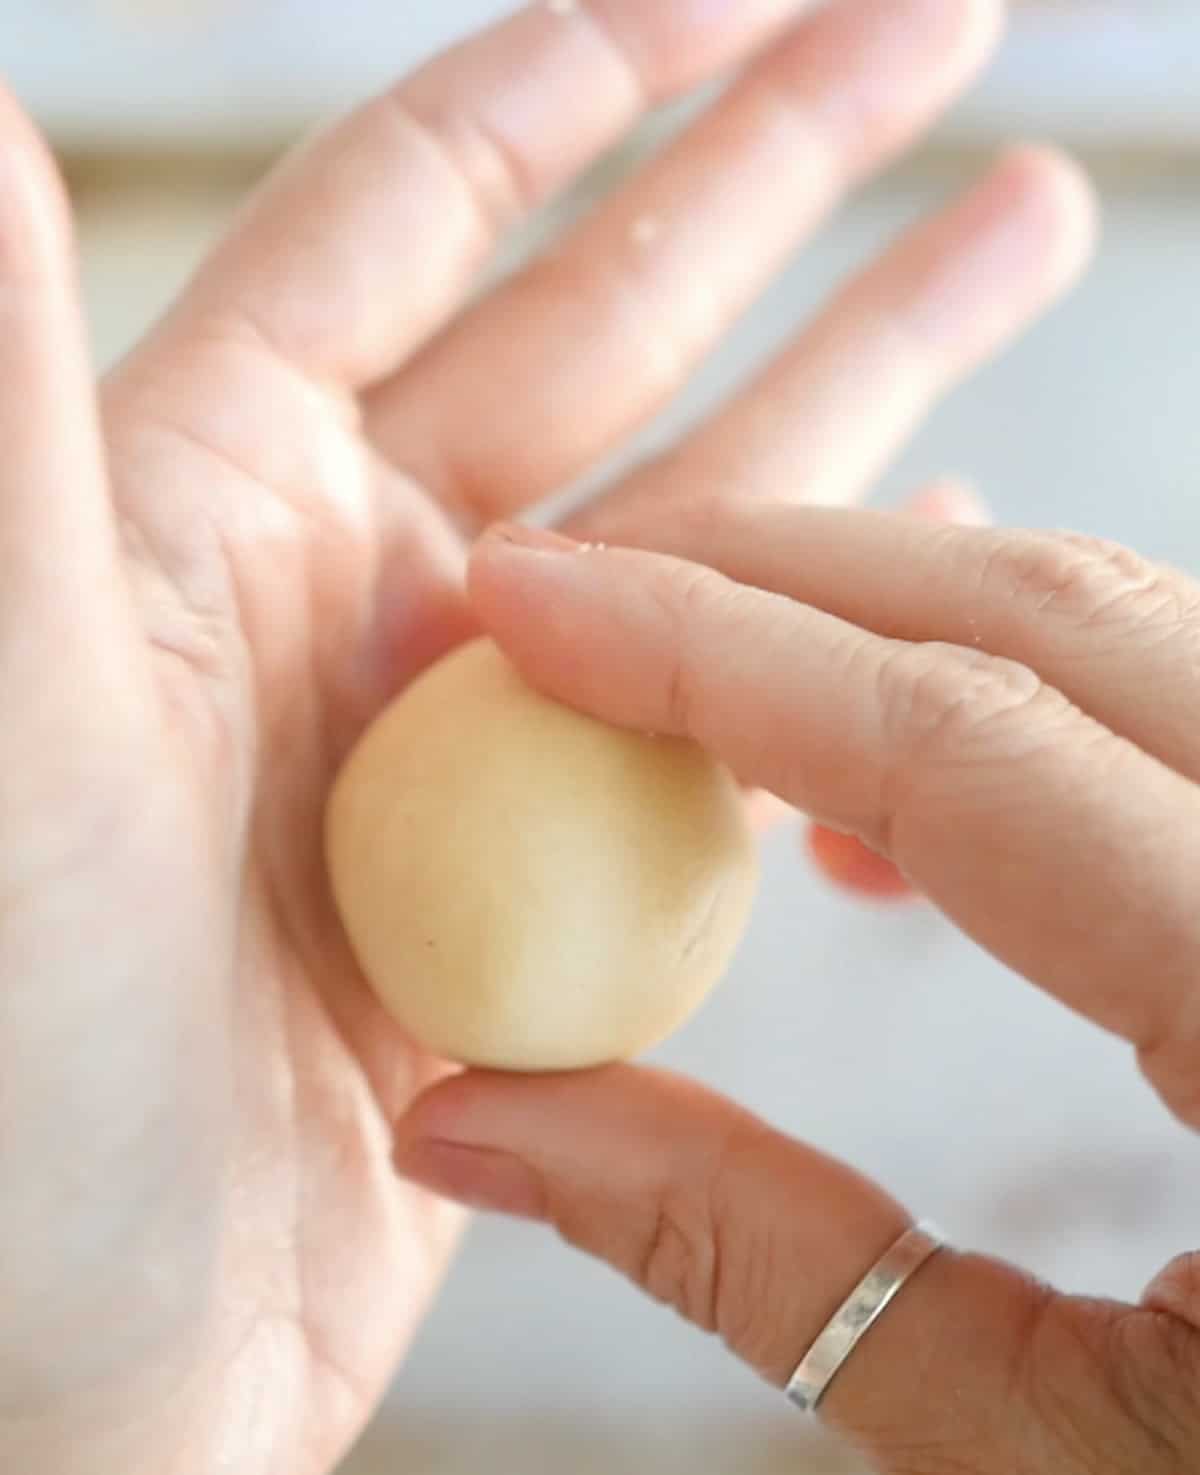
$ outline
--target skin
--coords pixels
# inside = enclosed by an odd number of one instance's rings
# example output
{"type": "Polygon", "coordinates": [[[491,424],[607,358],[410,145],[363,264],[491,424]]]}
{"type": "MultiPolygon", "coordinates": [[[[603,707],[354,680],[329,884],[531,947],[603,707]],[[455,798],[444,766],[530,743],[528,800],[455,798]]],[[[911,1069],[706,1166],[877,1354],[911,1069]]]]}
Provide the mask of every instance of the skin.
{"type": "MultiPolygon", "coordinates": [[[[615,723],[691,737],[725,758],[745,781],[759,784],[887,856],[958,925],[1029,981],[1132,1045],[1145,1077],[1186,1128],[1200,1129],[1200,933],[1193,887],[1200,856],[1200,749],[1193,718],[1200,690],[1200,585],[1123,548],[1080,536],[929,526],[899,515],[730,500],[626,535],[630,547],[606,549],[520,528],[491,533],[475,554],[471,581],[478,607],[527,678],[555,697],[615,723]]],[[[546,1082],[470,1075],[431,1090],[404,1122],[397,1151],[406,1172],[467,1202],[543,1220],[712,1332],[771,1381],[782,1385],[847,1291],[912,1220],[882,1189],[694,1085],[655,1071],[624,1067],[546,1082]]],[[[1156,1277],[1137,1306],[1062,1296],[1016,1269],[969,1253],[942,1252],[912,1281],[833,1384],[822,1413],[887,1475],[1127,1475],[1194,1471],[1200,1461],[1200,1254],[1183,1254],[1156,1277]]]]}
{"type": "MultiPolygon", "coordinates": [[[[1163,977],[1145,1020],[1112,969],[1091,981],[1059,925],[1003,876],[951,895],[955,862],[923,831],[923,809],[880,810],[914,745],[899,708],[869,720],[889,688],[865,653],[815,729],[776,707],[797,685],[725,659],[756,621],[824,621],[812,608],[739,592],[797,534],[778,502],[851,502],[940,395],[1036,316],[1073,279],[1089,250],[1090,201],[1074,168],[1044,151],[1022,150],[857,278],[763,375],[673,454],[646,465],[582,515],[577,528],[723,565],[730,580],[634,552],[561,563],[490,542],[475,565],[477,612],[465,595],[466,540],[572,481],[648,419],[844,192],[915,139],[978,70],[999,26],[993,0],[858,0],[801,21],[794,0],[585,0],[562,15],[540,4],[461,46],[316,140],[272,177],[157,331],[97,389],[86,358],[66,205],[47,153],[13,101],[0,101],[0,884],[0,1466],[57,1475],[325,1475],[365,1425],[433,1295],[457,1234],[458,1211],[394,1169],[397,1141],[411,1170],[425,1133],[494,1125],[499,1175],[515,1161],[566,1232],[646,1275],[774,1377],[904,1217],[883,1195],[686,1086],[634,1072],[545,1083],[584,1153],[574,1182],[533,1126],[541,1098],[523,1084],[468,1079],[406,1111],[445,1072],[386,1021],[354,968],[330,903],[319,844],[324,801],[340,760],[388,696],[487,618],[537,679],[619,721],[642,721],[679,658],[672,600],[693,598],[715,658],[687,672],[660,724],[699,722],[732,681],[775,743],[731,755],[750,779],[892,850],[964,925],[1104,1021],[1140,1032],[1173,1099],[1184,1103],[1185,946],[1194,944],[1172,864],[1192,844],[1177,828],[1194,792],[1178,771],[1187,722],[1155,761],[1129,746],[1106,750],[1132,773],[1150,764],[1170,846],[1143,857],[1124,961],[1163,977]],[[470,308],[469,289],[506,228],[614,143],[648,104],[748,62],[749,70],[718,110],[540,263],[470,308]],[[558,641],[589,600],[628,624],[628,670],[598,643],[587,688],[571,684],[558,641]],[[822,1281],[756,1282],[743,1256],[773,1221],[800,1229],[822,1281]],[[732,1136],[746,1141],[744,1211],[676,1221],[732,1136]],[[821,769],[820,753],[848,727],[864,758],[855,788],[821,769]],[[713,1308],[711,1269],[720,1260],[741,1301],[713,1308]],[[548,569],[589,569],[574,605],[548,569]],[[796,1208],[797,1184],[827,1205],[819,1221],[796,1208]],[[649,1113],[655,1125],[631,1154],[622,1135],[649,1113]]],[[[1020,1373],[1024,1468],[1060,1470],[1063,1429],[1131,1469],[1168,1471],[1190,1414],[1187,1264],[1159,1284],[1157,1313],[1069,1309],[1039,1299],[1015,1273],[946,1256],[846,1378],[829,1412],[897,1471],[959,1444],[906,1381],[942,1357],[964,1357],[962,1423],[984,1429],[1001,1379],[1020,1373]],[[957,1347],[951,1309],[971,1301],[995,1329],[994,1354],[957,1347]]],[[[838,587],[785,590],[909,637],[953,622],[954,590],[934,580],[910,602],[851,547],[875,523],[834,522],[813,529],[847,555],[838,587]]],[[[1111,903],[1123,884],[1105,837],[1148,822],[1119,785],[1085,812],[1112,870],[1076,875],[1080,905],[1111,903]]],[[[979,820],[1003,777],[994,763],[935,796],[937,810],[979,820]]],[[[1041,699],[1027,710],[1100,757],[1103,731],[1041,699]]],[[[1106,696],[1087,691],[1101,725],[1125,712],[1117,673],[1106,696]]],[[[996,1425],[987,1470],[1021,1468],[996,1425]]],[[[970,743],[969,706],[932,735],[970,743]]],[[[934,717],[940,684],[931,676],[920,712],[934,717]]]]}
{"type": "MultiPolygon", "coordinates": [[[[877,853],[856,836],[810,821],[805,831],[804,857],[836,888],[873,903],[891,904],[920,899],[909,878],[891,861],[877,853]]],[[[939,522],[986,526],[990,521],[989,510],[973,489],[958,480],[948,479],[929,486],[906,504],[907,514],[939,522]]],[[[783,811],[791,810],[778,797],[761,790],[763,797],[754,807],[765,812],[767,804],[777,804],[783,811]]]]}

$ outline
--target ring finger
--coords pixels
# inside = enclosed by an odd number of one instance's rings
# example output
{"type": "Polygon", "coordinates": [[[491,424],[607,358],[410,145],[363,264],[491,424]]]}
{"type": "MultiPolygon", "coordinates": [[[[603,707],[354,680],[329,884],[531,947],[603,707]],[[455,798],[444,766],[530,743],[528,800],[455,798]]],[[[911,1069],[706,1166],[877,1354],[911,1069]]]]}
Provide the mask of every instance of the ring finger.
{"type": "MultiPolygon", "coordinates": [[[[431,1091],[399,1126],[396,1160],[401,1171],[436,1191],[478,1207],[549,1223],[575,1246],[603,1259],[703,1329],[720,1334],[732,1350],[777,1386],[782,1386],[846,1294],[910,1222],[901,1206],[849,1168],[783,1135],[707,1091],[655,1070],[619,1068],[541,1079],[469,1073],[431,1091]]],[[[833,1380],[820,1412],[891,1475],[934,1471],[1027,1472],[1031,1475],[1136,1475],[1183,1469],[1195,1421],[1189,1383],[1200,1348],[1190,1328],[1145,1310],[1055,1296],[1015,1269],[984,1258],[945,1251],[920,1270],[833,1380]]]]}
{"type": "Polygon", "coordinates": [[[1015,149],[961,199],[903,236],[882,258],[856,277],[804,334],[724,409],[663,459],[649,462],[607,498],[586,509],[571,528],[582,536],[625,542],[649,521],[660,528],[702,488],[706,499],[759,497],[841,505],[857,500],[938,400],[1046,309],[1077,277],[1089,255],[1094,231],[1091,193],[1074,165],[1045,149],[1015,149]]]}

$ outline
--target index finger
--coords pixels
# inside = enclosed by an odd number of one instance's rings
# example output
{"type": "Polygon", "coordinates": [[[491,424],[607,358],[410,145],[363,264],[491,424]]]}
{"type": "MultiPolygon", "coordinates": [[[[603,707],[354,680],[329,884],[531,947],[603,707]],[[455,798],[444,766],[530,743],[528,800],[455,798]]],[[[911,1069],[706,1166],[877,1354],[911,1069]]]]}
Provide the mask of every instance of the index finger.
{"type": "Polygon", "coordinates": [[[212,258],[191,293],[190,307],[234,319],[312,378],[358,389],[393,369],[447,320],[501,234],[615,143],[643,111],[744,58],[801,6],[801,0],[541,0],[448,52],[317,139],[271,179],[230,239],[212,258]]]}
{"type": "Polygon", "coordinates": [[[889,640],[791,600],[736,583],[710,569],[651,553],[594,549],[582,554],[522,547],[521,540],[545,534],[514,533],[487,539],[472,564],[472,588],[480,613],[527,678],[549,694],[617,725],[689,736],[728,762],[743,780],[771,790],[816,818],[857,835],[892,860],[980,943],[1073,1008],[1135,1044],[1162,1094],[1181,1116],[1199,1125],[1200,949],[1193,880],[1200,867],[1200,789],[1080,711],[1028,667],[964,647],[889,640]]]}

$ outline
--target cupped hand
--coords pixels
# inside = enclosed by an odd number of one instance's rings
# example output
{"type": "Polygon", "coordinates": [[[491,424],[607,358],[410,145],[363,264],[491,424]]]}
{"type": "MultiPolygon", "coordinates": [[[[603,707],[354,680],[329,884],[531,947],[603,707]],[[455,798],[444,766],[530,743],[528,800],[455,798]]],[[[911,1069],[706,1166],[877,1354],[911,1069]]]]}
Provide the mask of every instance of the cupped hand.
{"type": "MultiPolygon", "coordinates": [[[[851,186],[921,133],[984,59],[1001,9],[991,0],[856,0],[793,24],[799,0],[580,0],[532,7],[440,59],[319,138],[271,178],[156,332],[94,393],[73,285],[66,209],[44,150],[11,101],[0,111],[0,588],[0,686],[6,703],[0,800],[0,1465],[62,1475],[327,1472],[369,1416],[426,1306],[455,1237],[456,1213],[392,1170],[392,1123],[440,1070],[382,1016],[353,965],[331,907],[321,856],[322,809],[333,772],[365,724],[409,677],[476,626],[463,590],[464,536],[575,481],[664,404],[738,313],[851,186]],[[466,294],[503,231],[615,141],[646,107],[754,54],[718,106],[548,254],[467,309],[466,294]]],[[[852,499],[940,394],[1040,310],[1071,279],[1085,252],[1088,208],[1073,172],[1050,156],[1024,151],[863,273],[768,370],[673,455],[646,467],[604,503],[629,529],[703,506],[735,485],[748,503],[767,489],[826,503],[852,499]]]]}
{"type": "MultiPolygon", "coordinates": [[[[1082,536],[943,527],[879,513],[728,501],[634,530],[600,513],[607,535],[656,550],[586,548],[516,532],[483,540],[472,571],[477,607],[528,678],[557,697],[621,725],[690,736],[729,761],[737,773],[889,857],[970,936],[1074,1011],[1131,1043],[1144,1074],[1185,1126],[1200,1130],[1200,735],[1200,584],[1116,546],[1082,536]]],[[[465,1201],[543,1219],[712,1331],[773,1382],[784,1384],[837,1306],[911,1220],[883,1190],[708,1093],[661,1073],[628,1067],[542,1082],[470,1075],[431,1089],[406,1121],[398,1150],[406,1172],[465,1201]]],[[[1200,1467],[1200,1254],[1183,1254],[1154,1280],[1137,1306],[1059,1295],[1009,1265],[946,1250],[917,1272],[831,1384],[822,1412],[889,1475],[1183,1475],[1200,1467]]]]}

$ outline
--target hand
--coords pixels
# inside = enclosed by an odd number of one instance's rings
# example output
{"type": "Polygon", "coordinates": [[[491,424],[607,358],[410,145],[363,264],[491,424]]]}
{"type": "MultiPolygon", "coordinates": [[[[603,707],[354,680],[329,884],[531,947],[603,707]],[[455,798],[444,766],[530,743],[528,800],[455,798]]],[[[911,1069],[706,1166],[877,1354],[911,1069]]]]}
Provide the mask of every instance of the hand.
{"type": "MultiPolygon", "coordinates": [[[[272,179],[155,334],[93,395],[73,288],[66,211],[44,151],[11,102],[0,107],[0,587],[3,591],[0,976],[0,1466],[57,1475],[327,1472],[369,1416],[433,1291],[455,1236],[456,1213],[393,1174],[391,1124],[440,1069],[386,1020],[353,965],[330,904],[321,857],[321,815],[331,776],[365,724],[410,676],[475,627],[463,590],[463,536],[570,483],[654,412],[846,189],[918,135],[982,62],[997,27],[993,0],[856,0],[785,31],[795,0],[581,0],[573,7],[536,6],[452,52],[320,138],[272,179]],[[550,255],[457,317],[475,275],[506,226],[573,176],[654,102],[740,60],[773,43],[712,114],[550,255]]],[[[869,270],[780,361],[668,462],[648,468],[607,503],[631,527],[703,502],[735,472],[747,492],[780,486],[825,502],[851,499],[938,395],[1057,295],[1083,259],[1086,209],[1074,173],[1048,155],[1023,153],[869,270]]]]}
{"type": "MultiPolygon", "coordinates": [[[[806,848],[809,858],[828,881],[841,890],[874,903],[910,902],[921,898],[907,877],[890,861],[852,834],[810,821],[806,828],[806,848]]],[[[990,512],[968,487],[954,480],[934,484],[909,502],[904,509],[907,513],[935,521],[978,526],[990,525],[990,512]]],[[[778,812],[791,813],[790,808],[773,796],[764,793],[759,803],[764,811],[770,803],[779,806],[778,812]]]]}
{"type": "MultiPolygon", "coordinates": [[[[1081,537],[949,528],[883,514],[725,501],[651,529],[608,520],[608,536],[670,548],[673,555],[485,539],[473,567],[478,608],[529,679],[557,697],[622,725],[690,736],[730,762],[736,772],[887,855],[975,940],[1079,1013],[1132,1043],[1145,1074],[1184,1124],[1200,1129],[1200,736],[1200,585],[1118,547],[1081,537]]],[[[682,1080],[631,1067],[545,1081],[465,1075],[419,1101],[402,1132],[400,1164],[417,1179],[465,1200],[546,1220],[711,1331],[774,1382],[784,1384],[837,1305],[911,1221],[881,1189],[682,1080]]],[[[946,1251],[922,1268],[835,1378],[822,1411],[888,1475],[1180,1475],[1200,1467],[1200,1255],[1183,1255],[1152,1283],[1139,1307],[1059,1296],[1009,1266],[946,1251]]]]}

